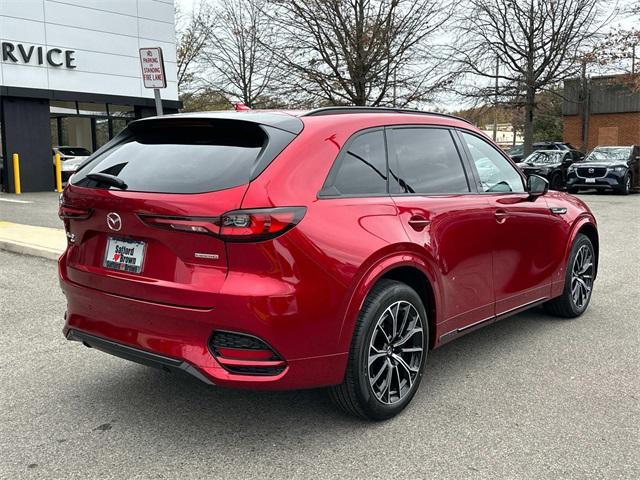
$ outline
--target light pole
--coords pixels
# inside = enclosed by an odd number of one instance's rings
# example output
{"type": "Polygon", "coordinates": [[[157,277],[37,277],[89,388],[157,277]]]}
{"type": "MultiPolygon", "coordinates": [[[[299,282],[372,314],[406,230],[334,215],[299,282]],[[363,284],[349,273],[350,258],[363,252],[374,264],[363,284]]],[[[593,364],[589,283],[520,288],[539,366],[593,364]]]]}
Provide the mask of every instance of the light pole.
{"type": "Polygon", "coordinates": [[[493,137],[494,143],[497,139],[497,133],[498,113],[497,108],[498,110],[498,95],[499,81],[498,77],[499,73],[499,57],[496,57],[495,83],[494,100],[494,114],[493,133],[493,137]]]}

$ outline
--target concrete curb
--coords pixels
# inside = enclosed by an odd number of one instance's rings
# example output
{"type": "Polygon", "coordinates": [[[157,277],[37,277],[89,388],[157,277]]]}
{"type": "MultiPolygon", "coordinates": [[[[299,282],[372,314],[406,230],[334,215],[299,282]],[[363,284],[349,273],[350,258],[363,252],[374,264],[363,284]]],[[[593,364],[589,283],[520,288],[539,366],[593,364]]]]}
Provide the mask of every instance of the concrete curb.
{"type": "Polygon", "coordinates": [[[57,261],[63,252],[54,249],[50,249],[31,245],[13,241],[0,240],[0,250],[6,251],[18,254],[33,256],[50,260],[57,261]]]}
{"type": "Polygon", "coordinates": [[[18,254],[34,256],[56,261],[64,251],[67,245],[67,241],[65,233],[63,229],[44,227],[14,223],[0,220],[0,249],[18,254]]]}

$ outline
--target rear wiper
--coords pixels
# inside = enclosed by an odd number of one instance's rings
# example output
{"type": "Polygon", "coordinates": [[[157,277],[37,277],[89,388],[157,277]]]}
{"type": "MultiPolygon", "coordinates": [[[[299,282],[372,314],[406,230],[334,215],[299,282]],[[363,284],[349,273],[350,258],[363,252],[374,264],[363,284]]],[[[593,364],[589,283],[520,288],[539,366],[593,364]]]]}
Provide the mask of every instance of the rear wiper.
{"type": "Polygon", "coordinates": [[[92,180],[115,187],[122,190],[127,190],[128,186],[124,181],[116,176],[110,174],[102,173],[90,173],[85,176],[92,180]]]}

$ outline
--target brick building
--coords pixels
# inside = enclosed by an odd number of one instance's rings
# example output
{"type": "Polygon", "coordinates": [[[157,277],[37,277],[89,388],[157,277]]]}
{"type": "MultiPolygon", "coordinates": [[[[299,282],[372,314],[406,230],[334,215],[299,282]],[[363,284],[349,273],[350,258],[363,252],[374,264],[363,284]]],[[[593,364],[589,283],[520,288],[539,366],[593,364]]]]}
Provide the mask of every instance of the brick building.
{"type": "Polygon", "coordinates": [[[640,91],[634,91],[624,76],[608,76],[591,78],[586,90],[579,79],[565,80],[564,91],[565,99],[563,103],[563,133],[564,141],[568,142],[583,150],[589,151],[599,145],[625,145],[640,144],[640,91]],[[583,114],[586,109],[586,123],[583,114]]]}

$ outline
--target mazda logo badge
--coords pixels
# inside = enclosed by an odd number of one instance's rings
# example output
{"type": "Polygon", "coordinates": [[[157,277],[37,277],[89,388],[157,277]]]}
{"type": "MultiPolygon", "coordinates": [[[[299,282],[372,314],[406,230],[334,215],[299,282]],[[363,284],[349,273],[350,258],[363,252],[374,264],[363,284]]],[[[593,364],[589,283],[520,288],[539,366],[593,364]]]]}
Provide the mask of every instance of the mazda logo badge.
{"type": "Polygon", "coordinates": [[[108,214],[106,218],[108,227],[112,230],[115,231],[120,231],[122,224],[121,218],[118,213],[112,212],[108,214]]]}
{"type": "Polygon", "coordinates": [[[594,169],[593,168],[589,168],[588,172],[590,173],[594,173],[594,169]]]}

